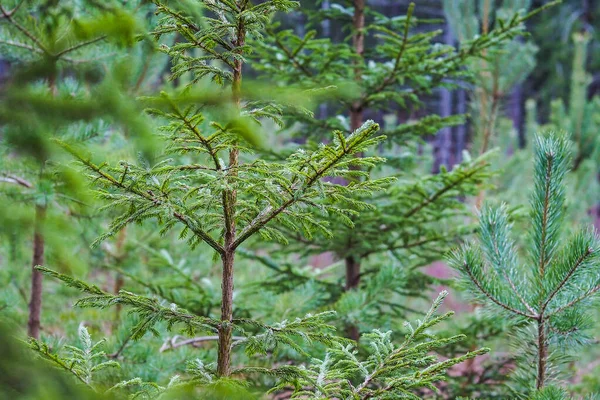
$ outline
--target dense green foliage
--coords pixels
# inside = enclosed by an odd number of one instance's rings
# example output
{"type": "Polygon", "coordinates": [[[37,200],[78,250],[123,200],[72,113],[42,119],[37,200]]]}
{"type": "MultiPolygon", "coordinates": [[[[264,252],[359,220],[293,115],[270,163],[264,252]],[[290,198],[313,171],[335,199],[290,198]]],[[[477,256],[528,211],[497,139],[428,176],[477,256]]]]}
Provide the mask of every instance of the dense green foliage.
{"type": "Polygon", "coordinates": [[[441,43],[435,20],[419,17],[419,3],[402,7],[401,16],[382,12],[376,2],[360,0],[307,4],[290,0],[96,1],[11,0],[0,6],[0,47],[11,71],[0,87],[0,310],[1,334],[11,348],[0,365],[0,396],[16,398],[259,399],[341,399],[498,398],[565,399],[576,393],[591,395],[598,387],[566,384],[577,354],[591,342],[598,283],[598,238],[592,229],[571,233],[597,200],[596,175],[598,171],[597,100],[587,100],[586,51],[591,35],[576,34],[570,99],[554,103],[548,127],[571,134],[540,134],[534,106],[528,102],[527,143],[536,150],[533,174],[529,174],[529,147],[504,158],[515,132],[501,115],[510,88],[523,83],[534,67],[535,45],[526,34],[526,23],[561,6],[533,9],[528,1],[444,3],[447,20],[460,44],[441,43]],[[430,174],[434,153],[427,142],[433,134],[463,125],[468,116],[431,112],[430,102],[438,92],[469,88],[473,139],[456,166],[445,161],[430,174]],[[430,267],[455,248],[449,263],[463,274],[463,282],[441,277],[430,267]],[[475,293],[472,315],[455,315],[442,307],[461,308],[459,289],[475,293]],[[514,208],[481,206],[485,198],[513,199],[514,208]],[[586,187],[586,197],[569,213],[574,191],[566,186],[586,187]],[[520,211],[525,186],[533,190],[530,215],[520,211]],[[302,20],[301,29],[286,29],[289,16],[302,20]],[[323,24],[335,24],[344,35],[332,34],[323,24]],[[473,203],[479,209],[479,226],[473,222],[473,203]],[[34,377],[25,385],[23,370],[34,377]],[[466,245],[474,232],[479,241],[466,245]]]}

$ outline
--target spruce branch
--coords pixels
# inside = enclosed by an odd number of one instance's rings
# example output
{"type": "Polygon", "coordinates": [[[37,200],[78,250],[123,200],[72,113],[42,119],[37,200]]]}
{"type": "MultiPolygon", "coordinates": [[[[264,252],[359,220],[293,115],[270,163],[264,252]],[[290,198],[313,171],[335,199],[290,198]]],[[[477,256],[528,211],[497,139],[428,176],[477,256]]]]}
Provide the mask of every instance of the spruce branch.
{"type": "Polygon", "coordinates": [[[92,44],[105,40],[108,37],[105,35],[101,35],[97,37],[89,40],[78,43],[72,46],[66,48],[62,50],[54,55],[57,59],[62,57],[62,56],[74,51],[78,50],[92,44]]]}
{"type": "Polygon", "coordinates": [[[282,50],[292,64],[298,68],[303,74],[309,77],[313,77],[313,73],[303,64],[296,58],[298,54],[306,44],[308,40],[312,39],[314,35],[313,33],[307,33],[302,41],[295,50],[291,51],[281,40],[277,34],[271,29],[267,29],[267,33],[273,38],[274,42],[279,49],[282,50]]]}
{"type": "Polygon", "coordinates": [[[41,50],[32,46],[25,44],[13,41],[7,40],[0,40],[0,44],[4,44],[6,45],[15,47],[25,49],[42,54],[44,54],[45,53],[41,50]]]}
{"type": "Polygon", "coordinates": [[[81,347],[69,345],[65,346],[70,354],[68,358],[52,352],[48,345],[31,337],[28,342],[29,347],[42,358],[48,361],[58,368],[68,372],[93,391],[97,391],[93,381],[94,373],[107,368],[120,368],[119,364],[111,360],[106,360],[108,357],[102,349],[105,343],[104,339],[93,344],[90,334],[85,326],[81,324],[78,330],[78,334],[81,347]]]}
{"type": "Polygon", "coordinates": [[[35,352],[41,357],[46,360],[50,362],[57,367],[72,374],[77,380],[89,388],[93,390],[93,388],[76,369],[76,364],[70,360],[65,359],[52,352],[48,346],[44,343],[32,338],[30,338],[28,343],[30,348],[35,352]]]}
{"type": "Polygon", "coordinates": [[[391,332],[374,331],[363,335],[364,350],[360,353],[351,345],[341,343],[329,350],[323,359],[313,361],[307,369],[292,369],[289,374],[281,373],[281,382],[273,391],[291,387],[295,390],[291,398],[302,398],[317,399],[334,397],[339,398],[360,399],[419,398],[414,391],[423,388],[435,389],[435,383],[443,378],[445,371],[452,366],[482,354],[487,353],[490,349],[479,349],[440,362],[434,352],[465,339],[463,335],[457,335],[441,339],[428,330],[450,317],[452,313],[435,315],[447,293],[443,291],[433,303],[428,313],[414,326],[409,323],[405,324],[407,331],[404,341],[397,345],[391,341],[391,332]]]}
{"type": "Polygon", "coordinates": [[[40,50],[49,57],[53,58],[54,56],[46,47],[41,41],[20,24],[13,18],[13,13],[17,11],[19,7],[15,7],[11,12],[7,11],[0,5],[0,11],[3,17],[16,28],[35,44],[39,50],[40,50]]]}
{"type": "MultiPolygon", "coordinates": [[[[160,198],[154,195],[153,191],[145,191],[141,190],[135,186],[135,181],[130,184],[125,184],[124,179],[126,175],[126,169],[120,180],[102,170],[103,165],[95,165],[89,158],[84,157],[71,146],[64,142],[56,141],[84,165],[108,183],[120,189],[138,196],[143,199],[148,201],[147,207],[153,207],[162,205],[166,202],[169,209],[175,208],[168,204],[168,199],[164,197],[160,198]]],[[[199,227],[189,217],[178,211],[172,211],[172,215],[178,220],[182,222],[186,227],[220,254],[223,254],[224,248],[212,238],[210,234],[199,227]]],[[[130,217],[125,222],[133,222],[134,218],[130,217]]],[[[145,211],[141,210],[140,214],[145,211]]]]}
{"type": "MultiPolygon", "coordinates": [[[[301,185],[292,189],[293,195],[277,207],[269,207],[261,211],[240,233],[236,240],[233,242],[232,249],[236,248],[251,236],[289,207],[299,201],[303,201],[303,195],[307,189],[312,187],[318,180],[322,178],[333,168],[345,158],[357,152],[371,137],[380,127],[372,121],[367,121],[363,126],[353,133],[346,139],[341,140],[334,148],[324,147],[323,153],[328,154],[327,158],[316,166],[312,165],[309,161],[306,165],[313,171],[305,175],[301,185]]],[[[296,180],[300,181],[300,176],[298,175],[292,179],[292,182],[296,180]]]]}
{"type": "Polygon", "coordinates": [[[2,13],[3,18],[7,18],[13,16],[19,9],[23,4],[26,1],[24,0],[20,0],[13,8],[12,10],[8,11],[4,10],[1,5],[0,8],[0,10],[2,13]]]}
{"type": "Polygon", "coordinates": [[[195,136],[198,140],[206,149],[208,153],[211,157],[217,170],[222,170],[223,168],[217,154],[216,150],[212,146],[209,140],[203,137],[197,126],[193,125],[191,121],[187,118],[182,113],[175,103],[169,98],[169,104],[171,105],[172,109],[176,115],[184,124],[195,136]]]}
{"type": "Polygon", "coordinates": [[[140,315],[141,321],[133,330],[135,332],[132,336],[133,341],[139,339],[157,323],[162,321],[167,322],[169,330],[179,323],[185,326],[187,332],[191,334],[197,331],[210,332],[215,333],[220,322],[212,319],[191,314],[173,304],[169,307],[162,306],[157,300],[137,295],[122,289],[118,294],[113,294],[103,291],[96,286],[38,265],[36,269],[68,285],[90,295],[77,301],[76,305],[82,307],[95,307],[104,308],[119,304],[130,306],[136,314],[140,315]]]}
{"type": "Polygon", "coordinates": [[[404,215],[406,219],[416,214],[428,206],[434,203],[445,194],[471,178],[479,174],[484,170],[488,168],[489,164],[485,163],[481,163],[480,165],[456,177],[452,176],[449,177],[449,182],[446,183],[440,188],[429,196],[425,198],[421,202],[411,209],[407,211],[404,215]]]}
{"type": "MultiPolygon", "coordinates": [[[[402,37],[400,48],[394,60],[392,69],[388,76],[382,81],[380,85],[375,88],[370,92],[374,94],[379,93],[385,89],[397,79],[396,75],[400,67],[400,63],[403,55],[406,50],[409,38],[409,29],[411,24],[411,20],[415,7],[415,3],[411,2],[408,8],[405,19],[405,24],[402,37]]],[[[364,107],[367,104],[363,104],[364,107]]]]}
{"type": "Polygon", "coordinates": [[[14,175],[8,174],[0,174],[0,182],[13,183],[22,186],[26,188],[33,188],[33,184],[27,180],[23,178],[14,175]]]}

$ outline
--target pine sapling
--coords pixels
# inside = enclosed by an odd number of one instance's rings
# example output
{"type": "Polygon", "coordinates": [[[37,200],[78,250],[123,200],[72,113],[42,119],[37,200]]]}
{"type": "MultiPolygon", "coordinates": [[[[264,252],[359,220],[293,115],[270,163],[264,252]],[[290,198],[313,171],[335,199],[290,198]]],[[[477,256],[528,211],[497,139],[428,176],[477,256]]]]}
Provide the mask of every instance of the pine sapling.
{"type": "MultiPolygon", "coordinates": [[[[512,228],[506,205],[498,207],[485,205],[479,215],[479,240],[455,251],[450,258],[451,265],[458,270],[477,300],[492,307],[498,312],[508,315],[535,332],[531,342],[535,359],[535,387],[538,391],[549,385],[557,363],[552,347],[557,341],[569,339],[571,344],[585,339],[582,331],[590,317],[584,313],[600,293],[600,241],[593,229],[581,229],[566,239],[563,219],[565,204],[565,177],[571,164],[569,140],[562,136],[552,134],[536,139],[534,175],[534,187],[530,204],[531,225],[527,234],[526,259],[519,260],[519,250],[511,238],[512,228]]],[[[522,366],[528,368],[531,364],[522,366]]]]}

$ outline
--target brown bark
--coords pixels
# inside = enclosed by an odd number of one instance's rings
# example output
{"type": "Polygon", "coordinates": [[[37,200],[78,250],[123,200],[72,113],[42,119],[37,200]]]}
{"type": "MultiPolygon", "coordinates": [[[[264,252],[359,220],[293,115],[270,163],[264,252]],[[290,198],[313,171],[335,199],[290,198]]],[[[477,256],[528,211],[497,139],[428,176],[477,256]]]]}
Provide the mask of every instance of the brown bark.
{"type": "Polygon", "coordinates": [[[357,287],[360,281],[360,259],[354,256],[349,256],[345,258],[346,264],[346,290],[350,290],[353,288],[357,287]]]}
{"type": "Polygon", "coordinates": [[[223,267],[222,284],[221,323],[218,330],[218,361],[217,372],[219,376],[229,376],[231,371],[231,353],[232,331],[233,306],[234,272],[234,252],[228,252],[222,256],[223,267]]]}
{"type": "Polygon", "coordinates": [[[355,50],[358,55],[362,57],[364,50],[364,36],[365,16],[364,12],[365,10],[365,0],[354,0],[354,7],[353,26],[355,30],[353,37],[353,45],[355,50]]]}
{"type": "Polygon", "coordinates": [[[536,382],[536,389],[538,390],[542,389],[545,385],[546,375],[546,370],[547,356],[548,346],[546,338],[545,325],[542,316],[538,321],[538,364],[536,382]]]}
{"type": "MultiPolygon", "coordinates": [[[[444,127],[437,133],[434,144],[435,146],[435,155],[432,172],[437,174],[441,171],[441,167],[444,166],[449,169],[453,166],[452,147],[452,128],[448,126],[449,127],[444,127]]],[[[440,117],[449,117],[452,113],[452,94],[448,88],[440,88],[440,117]]],[[[450,45],[454,45],[454,39],[449,24],[444,35],[444,43],[450,45]]]]}
{"type": "MultiPolygon", "coordinates": [[[[353,37],[353,46],[356,53],[360,58],[355,67],[355,81],[360,83],[363,64],[362,59],[364,52],[364,42],[365,38],[364,34],[365,20],[365,0],[354,0],[354,7],[353,26],[355,31],[353,37]]],[[[359,286],[360,282],[360,259],[356,256],[349,256],[345,258],[346,276],[346,281],[345,290],[351,290],[359,286]]],[[[350,110],[350,127],[352,132],[358,129],[364,122],[362,106],[358,100],[352,106],[350,110]]],[[[346,328],[346,334],[348,338],[358,341],[360,334],[358,327],[354,325],[348,325],[346,328]]],[[[358,153],[358,157],[363,156],[358,153]]]]}
{"type": "MultiPolygon", "coordinates": [[[[354,49],[357,55],[362,58],[364,51],[364,35],[365,17],[364,13],[365,9],[365,0],[354,0],[354,9],[353,26],[355,31],[353,37],[353,43],[354,49]]],[[[350,256],[345,259],[346,269],[346,290],[350,290],[358,286],[360,282],[360,261],[354,256],[350,256]]],[[[351,131],[357,130],[363,123],[363,112],[362,105],[358,101],[350,108],[350,125],[351,131]]],[[[362,60],[359,60],[355,68],[355,81],[360,82],[361,80],[362,60]]]]}
{"type": "MultiPolygon", "coordinates": [[[[221,322],[218,329],[218,346],[217,375],[226,377],[230,375],[231,369],[231,361],[233,305],[235,244],[236,237],[235,208],[237,194],[235,190],[224,190],[223,195],[223,209],[225,225],[224,246],[224,251],[222,255],[222,283],[221,322]]],[[[241,99],[242,70],[243,62],[237,58],[234,62],[232,86],[233,103],[240,107],[241,99]]],[[[229,153],[229,167],[227,179],[235,178],[237,174],[239,151],[235,146],[229,153]]],[[[240,18],[236,31],[237,36],[234,45],[240,50],[245,45],[245,26],[240,18]]],[[[240,0],[238,4],[242,12],[248,1],[240,0]]]]}
{"type": "Polygon", "coordinates": [[[35,219],[33,247],[32,268],[31,288],[29,308],[28,331],[28,335],[36,339],[40,338],[39,337],[42,303],[42,286],[43,276],[41,272],[34,267],[44,263],[44,252],[45,248],[43,230],[43,226],[45,218],[46,210],[45,206],[37,205],[35,211],[35,219]]]}

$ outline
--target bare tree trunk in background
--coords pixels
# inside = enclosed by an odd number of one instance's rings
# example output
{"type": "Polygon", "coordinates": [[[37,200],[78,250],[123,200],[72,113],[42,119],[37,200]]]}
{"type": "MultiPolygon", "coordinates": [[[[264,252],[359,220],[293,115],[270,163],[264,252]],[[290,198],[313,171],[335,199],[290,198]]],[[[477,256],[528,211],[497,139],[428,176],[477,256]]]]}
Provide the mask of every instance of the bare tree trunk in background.
{"type": "Polygon", "coordinates": [[[586,25],[585,29],[587,30],[592,21],[592,16],[591,1],[589,0],[582,0],[581,11],[581,18],[584,22],[586,25]]]}
{"type": "Polygon", "coordinates": [[[518,147],[522,149],[526,146],[526,133],[523,127],[524,116],[523,109],[524,104],[523,101],[523,84],[519,83],[513,90],[511,97],[511,117],[513,122],[513,126],[518,136],[518,147]]]}
{"type": "MultiPolygon", "coordinates": [[[[334,262],[335,257],[334,253],[330,252],[326,252],[316,255],[312,256],[310,260],[310,265],[316,268],[324,268],[330,265],[334,262]]],[[[325,38],[331,38],[331,21],[327,19],[323,19],[321,22],[322,36],[325,38]]],[[[326,102],[322,102],[319,106],[318,113],[318,119],[326,119],[329,114],[328,105],[326,102]]],[[[330,0],[323,0],[321,4],[321,9],[326,10],[330,8],[330,0]]]]}
{"type": "MultiPolygon", "coordinates": [[[[321,23],[322,34],[324,38],[330,38],[331,33],[330,26],[331,21],[327,19],[323,19],[321,23]]],[[[328,111],[327,104],[323,102],[319,106],[319,119],[325,119],[328,115],[328,111]]],[[[321,4],[321,9],[326,10],[330,8],[329,0],[323,0],[321,4]]]]}
{"type": "Polygon", "coordinates": [[[42,286],[43,276],[41,272],[34,267],[38,265],[43,265],[44,261],[44,251],[45,249],[43,227],[46,213],[46,206],[37,205],[35,211],[34,235],[33,246],[32,269],[31,290],[29,308],[28,331],[28,335],[39,340],[41,312],[42,306],[42,286]]]}
{"type": "MultiPolygon", "coordinates": [[[[434,157],[433,173],[438,173],[440,170],[442,165],[449,169],[451,168],[453,163],[452,156],[452,131],[451,127],[445,127],[440,130],[436,136],[434,146],[434,157]]],[[[440,91],[440,116],[447,117],[452,114],[452,94],[449,89],[443,88],[440,91]]],[[[451,45],[455,42],[449,25],[447,25],[445,30],[444,39],[444,43],[451,45]]]]}
{"type": "MultiPolygon", "coordinates": [[[[455,157],[456,163],[460,163],[462,160],[462,151],[466,149],[467,133],[467,124],[461,124],[455,128],[455,136],[456,140],[455,153],[455,157]]],[[[467,103],[466,92],[464,89],[460,89],[457,94],[457,99],[456,114],[465,114],[467,110],[466,103],[467,103]]]]}
{"type": "MultiPolygon", "coordinates": [[[[354,49],[359,58],[355,70],[354,77],[357,82],[361,82],[362,59],[364,51],[364,43],[365,37],[364,33],[365,19],[365,0],[354,0],[354,6],[353,25],[354,29],[353,42],[354,49]]],[[[350,255],[345,258],[346,276],[346,290],[351,290],[359,286],[360,280],[360,259],[353,255],[350,255]]],[[[360,128],[363,122],[363,109],[359,102],[355,102],[350,109],[350,128],[352,132],[360,128]]],[[[350,324],[347,328],[347,336],[351,339],[358,341],[360,334],[358,327],[350,324]]],[[[348,243],[351,251],[352,244],[348,243]]]]}

